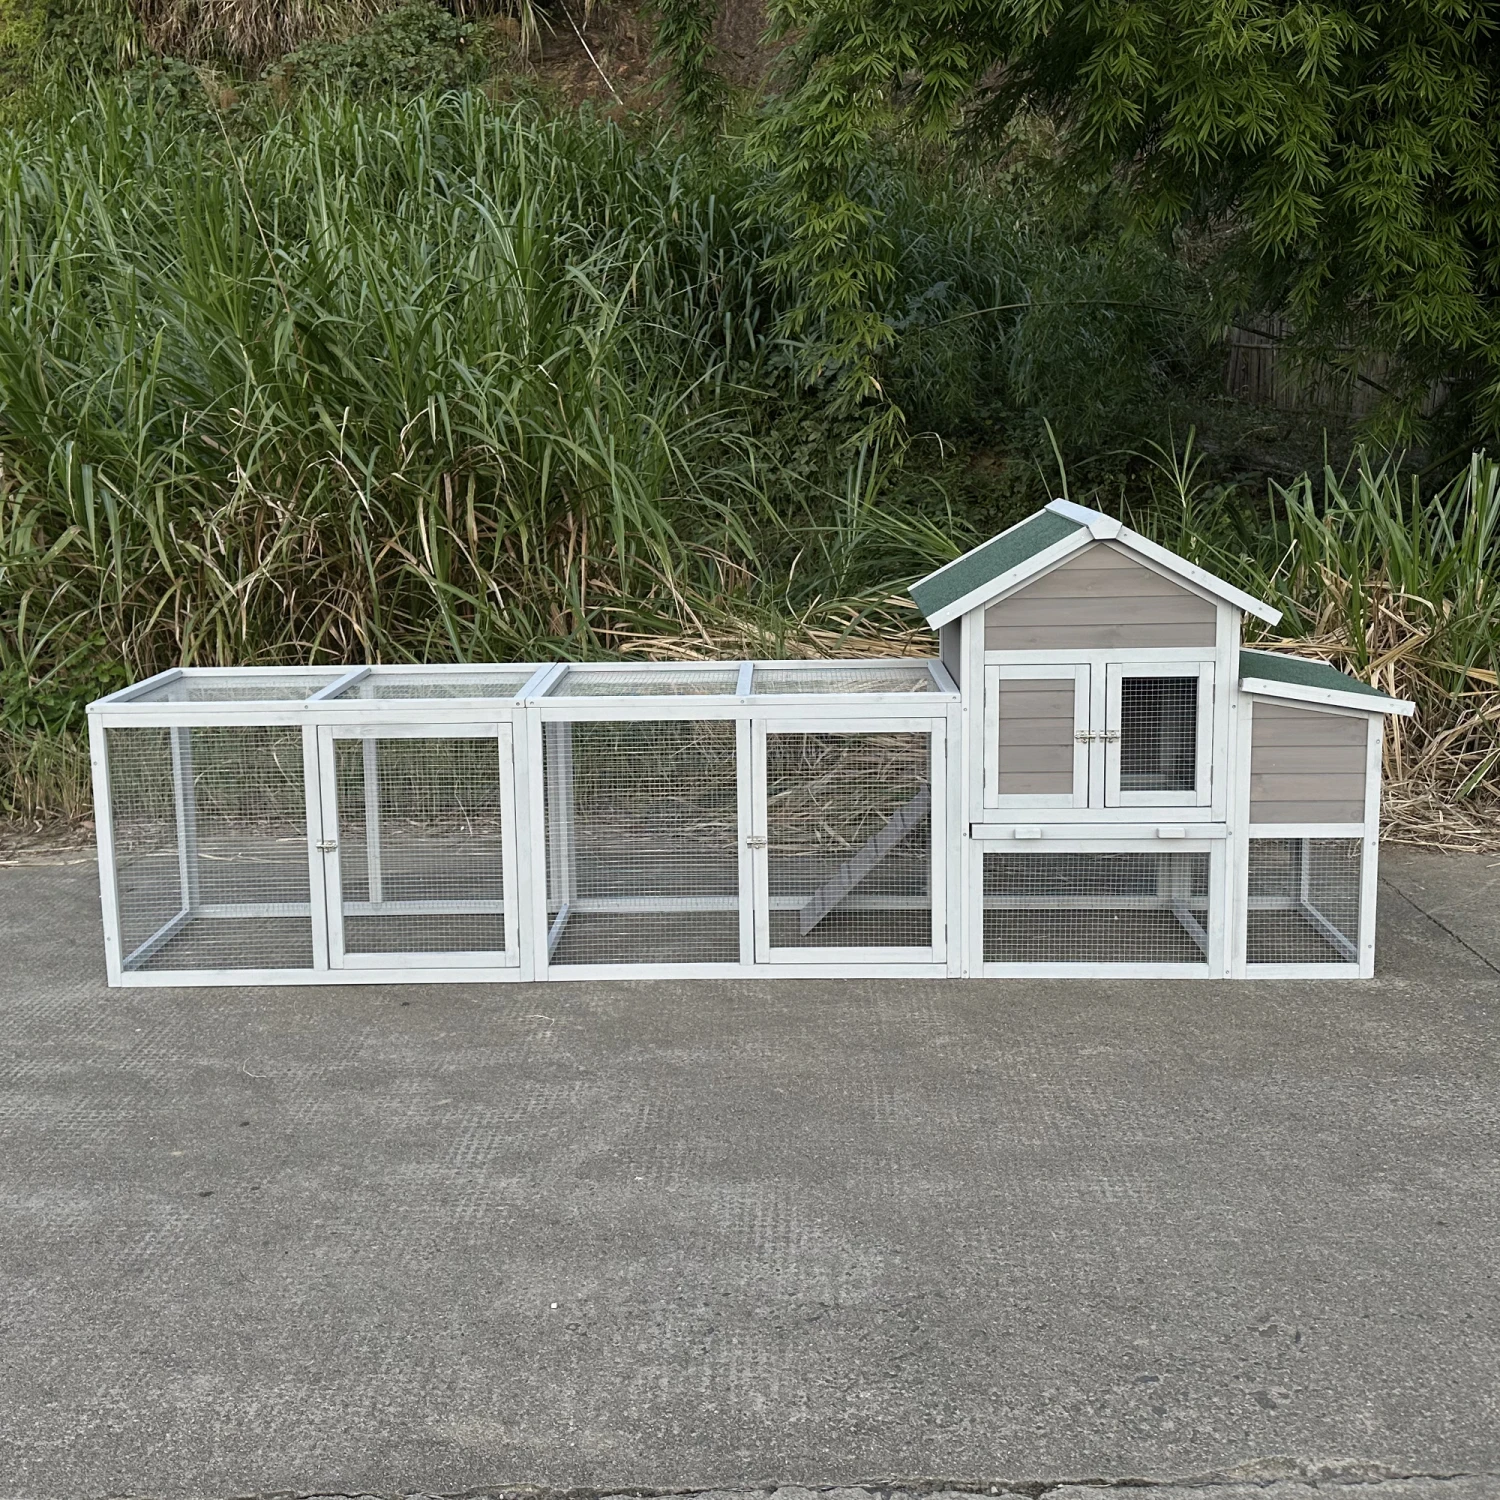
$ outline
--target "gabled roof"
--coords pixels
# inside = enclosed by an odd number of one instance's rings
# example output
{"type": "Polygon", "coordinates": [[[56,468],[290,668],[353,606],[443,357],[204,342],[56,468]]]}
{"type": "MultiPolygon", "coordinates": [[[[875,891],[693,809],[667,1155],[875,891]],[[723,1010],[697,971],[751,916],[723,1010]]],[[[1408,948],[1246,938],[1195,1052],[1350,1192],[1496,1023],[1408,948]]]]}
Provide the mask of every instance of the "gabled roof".
{"type": "Polygon", "coordinates": [[[1279,622],[1281,613],[1101,513],[1065,500],[1053,500],[1046,508],[915,583],[909,591],[931,626],[937,628],[1053,566],[1096,541],[1110,541],[1136,553],[1200,589],[1272,624],[1279,622]]]}
{"type": "Polygon", "coordinates": [[[1366,711],[1408,715],[1414,713],[1414,703],[1394,698],[1320,660],[1249,649],[1241,651],[1239,665],[1241,690],[1259,695],[1366,711]]]}

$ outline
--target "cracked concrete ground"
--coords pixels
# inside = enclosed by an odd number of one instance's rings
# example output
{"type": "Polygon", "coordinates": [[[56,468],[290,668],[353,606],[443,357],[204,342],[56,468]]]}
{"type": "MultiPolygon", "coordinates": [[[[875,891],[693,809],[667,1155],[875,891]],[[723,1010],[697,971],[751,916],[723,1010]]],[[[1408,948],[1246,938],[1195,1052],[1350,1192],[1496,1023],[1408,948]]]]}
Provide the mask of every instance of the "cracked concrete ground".
{"type": "Polygon", "coordinates": [[[1097,1498],[1102,1484],[1182,1479],[1160,1496],[1287,1500],[1338,1491],[1363,1500],[1474,1500],[1500,1494],[1500,1074],[1500,860],[1387,851],[1376,982],[755,982],[109,992],[102,981],[91,866],[0,869],[0,1493],[11,1496],[485,1493],[512,1485],[586,1488],[876,1484],[1097,1498]]]}

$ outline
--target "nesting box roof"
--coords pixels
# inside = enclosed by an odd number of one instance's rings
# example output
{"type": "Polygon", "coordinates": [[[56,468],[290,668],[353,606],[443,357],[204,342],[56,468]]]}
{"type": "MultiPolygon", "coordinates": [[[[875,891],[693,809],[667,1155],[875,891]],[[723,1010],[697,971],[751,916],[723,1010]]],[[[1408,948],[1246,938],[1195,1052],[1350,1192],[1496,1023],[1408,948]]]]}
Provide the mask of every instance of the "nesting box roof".
{"type": "Polygon", "coordinates": [[[1366,711],[1409,715],[1414,712],[1414,703],[1394,697],[1319,660],[1266,651],[1242,650],[1240,654],[1241,689],[1259,695],[1366,711]]]}
{"type": "Polygon", "coordinates": [[[1054,500],[1044,509],[920,580],[909,591],[934,629],[984,605],[998,595],[1047,570],[1095,542],[1109,541],[1137,554],[1210,595],[1273,624],[1281,620],[1280,612],[1099,512],[1064,500],[1054,500]]]}

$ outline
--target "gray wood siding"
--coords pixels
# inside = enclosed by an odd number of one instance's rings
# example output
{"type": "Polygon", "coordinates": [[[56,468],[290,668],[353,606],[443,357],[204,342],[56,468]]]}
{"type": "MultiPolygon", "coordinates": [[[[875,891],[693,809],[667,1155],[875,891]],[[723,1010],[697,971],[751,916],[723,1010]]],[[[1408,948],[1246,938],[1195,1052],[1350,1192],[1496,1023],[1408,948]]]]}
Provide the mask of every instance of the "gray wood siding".
{"type": "Polygon", "coordinates": [[[1216,645],[1217,612],[1214,603],[1185,589],[1107,544],[1095,544],[985,612],[985,649],[990,651],[1216,645]]]}
{"type": "Polygon", "coordinates": [[[999,679],[997,687],[998,748],[998,777],[996,791],[1001,795],[1069,795],[1073,790],[1075,714],[1075,681],[1071,676],[1065,679],[999,679]]]}
{"type": "Polygon", "coordinates": [[[1252,707],[1252,733],[1250,822],[1254,824],[1285,823],[1363,823],[1366,786],[1367,721],[1364,716],[1321,713],[1258,700],[1252,707]]]}

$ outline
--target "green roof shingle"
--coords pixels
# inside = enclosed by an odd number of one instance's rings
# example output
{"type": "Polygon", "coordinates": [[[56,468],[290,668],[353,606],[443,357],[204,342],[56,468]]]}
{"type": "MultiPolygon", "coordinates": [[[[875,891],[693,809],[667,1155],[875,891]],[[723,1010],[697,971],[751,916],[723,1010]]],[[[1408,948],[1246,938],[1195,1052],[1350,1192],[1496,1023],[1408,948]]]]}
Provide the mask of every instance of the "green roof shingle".
{"type": "Polygon", "coordinates": [[[1080,523],[1048,510],[1043,510],[913,585],[909,591],[923,614],[930,619],[932,615],[1083,528],[1080,523]]]}
{"type": "Polygon", "coordinates": [[[1319,660],[1247,649],[1240,652],[1240,675],[1242,680],[1247,678],[1367,696],[1389,701],[1389,695],[1319,660]]]}

